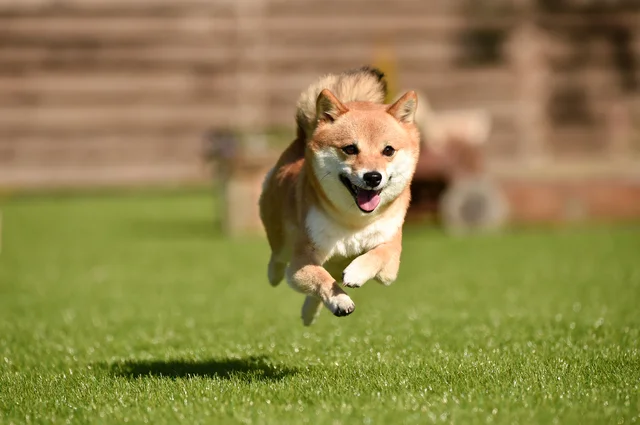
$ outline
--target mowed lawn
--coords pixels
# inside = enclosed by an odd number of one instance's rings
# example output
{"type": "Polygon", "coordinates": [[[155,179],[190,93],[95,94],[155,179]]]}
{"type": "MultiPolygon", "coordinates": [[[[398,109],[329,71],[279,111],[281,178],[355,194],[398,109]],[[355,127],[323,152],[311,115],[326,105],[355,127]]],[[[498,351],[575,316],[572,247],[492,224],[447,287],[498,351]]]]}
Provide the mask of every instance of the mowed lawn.
{"type": "Polygon", "coordinates": [[[373,282],[350,292],[358,307],[353,315],[338,319],[324,310],[314,327],[303,328],[298,315],[303,298],[284,284],[274,289],[266,282],[267,244],[261,237],[226,241],[214,227],[214,202],[208,192],[10,199],[3,202],[3,244],[0,256],[0,424],[79,423],[221,424],[228,423],[310,424],[497,423],[512,424],[640,424],[640,226],[631,224],[513,231],[502,235],[450,238],[433,229],[407,226],[400,280],[388,288],[373,282]]]}

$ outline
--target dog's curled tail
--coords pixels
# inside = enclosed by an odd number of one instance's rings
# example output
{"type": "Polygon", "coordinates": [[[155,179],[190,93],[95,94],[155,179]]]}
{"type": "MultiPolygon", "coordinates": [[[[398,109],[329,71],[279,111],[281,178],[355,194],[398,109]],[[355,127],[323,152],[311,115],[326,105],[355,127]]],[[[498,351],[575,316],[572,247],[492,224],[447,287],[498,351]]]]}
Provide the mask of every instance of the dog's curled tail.
{"type": "Polygon", "coordinates": [[[296,121],[298,128],[298,134],[307,140],[315,130],[316,120],[316,103],[320,92],[324,89],[328,89],[342,102],[366,101],[376,103],[383,103],[387,94],[387,85],[383,73],[379,69],[368,66],[364,66],[359,68],[346,71],[340,74],[327,74],[308,87],[300,96],[297,103],[296,121]]]}

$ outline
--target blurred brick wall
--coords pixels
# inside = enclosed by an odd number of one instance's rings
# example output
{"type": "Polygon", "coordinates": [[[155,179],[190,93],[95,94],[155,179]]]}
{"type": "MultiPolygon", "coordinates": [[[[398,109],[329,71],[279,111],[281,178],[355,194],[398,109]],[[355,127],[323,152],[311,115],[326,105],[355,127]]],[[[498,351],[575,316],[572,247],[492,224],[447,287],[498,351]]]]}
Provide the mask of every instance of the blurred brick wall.
{"type": "Polygon", "coordinates": [[[266,128],[292,126],[295,101],[299,92],[320,74],[378,61],[383,51],[391,52],[398,71],[396,87],[417,89],[427,94],[438,109],[484,107],[492,113],[494,125],[487,151],[492,162],[517,164],[533,157],[552,162],[597,158],[635,168],[638,155],[638,88],[640,48],[640,14],[634,4],[595,15],[538,7],[535,13],[525,12],[531,1],[492,1],[490,7],[470,0],[347,0],[235,0],[0,0],[0,186],[40,186],[192,182],[209,178],[202,160],[202,137],[208,129],[226,127],[255,131],[266,128]]]}

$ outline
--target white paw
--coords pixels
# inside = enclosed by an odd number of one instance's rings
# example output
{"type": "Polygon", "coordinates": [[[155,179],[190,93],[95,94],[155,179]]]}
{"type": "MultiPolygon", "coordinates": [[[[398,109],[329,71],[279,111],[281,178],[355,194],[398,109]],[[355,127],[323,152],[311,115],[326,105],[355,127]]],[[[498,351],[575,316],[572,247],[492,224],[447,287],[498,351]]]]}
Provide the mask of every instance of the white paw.
{"type": "Polygon", "coordinates": [[[361,287],[365,283],[375,277],[375,271],[368,270],[360,265],[356,259],[348,266],[347,266],[343,272],[342,279],[343,285],[348,287],[355,288],[361,287]]]}
{"type": "Polygon", "coordinates": [[[397,275],[390,275],[382,273],[379,274],[379,275],[375,277],[375,280],[382,284],[386,286],[388,286],[395,282],[397,275]]]}
{"type": "Polygon", "coordinates": [[[339,295],[332,296],[329,300],[325,302],[326,307],[336,316],[340,317],[350,315],[355,309],[355,304],[348,295],[344,294],[337,294],[339,295]]]}

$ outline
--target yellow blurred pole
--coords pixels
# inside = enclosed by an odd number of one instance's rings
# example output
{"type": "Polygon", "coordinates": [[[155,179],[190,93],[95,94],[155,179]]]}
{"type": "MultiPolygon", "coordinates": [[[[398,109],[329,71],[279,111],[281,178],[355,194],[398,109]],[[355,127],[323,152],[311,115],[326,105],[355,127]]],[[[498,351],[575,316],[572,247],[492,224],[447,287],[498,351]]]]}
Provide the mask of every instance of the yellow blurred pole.
{"type": "Polygon", "coordinates": [[[385,41],[379,41],[376,48],[374,65],[378,68],[385,74],[388,88],[387,97],[384,103],[390,103],[396,99],[398,87],[397,89],[397,62],[393,48],[389,46],[389,43],[385,41]]]}

